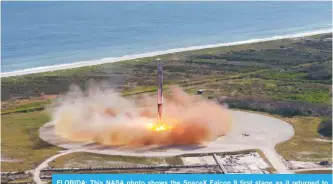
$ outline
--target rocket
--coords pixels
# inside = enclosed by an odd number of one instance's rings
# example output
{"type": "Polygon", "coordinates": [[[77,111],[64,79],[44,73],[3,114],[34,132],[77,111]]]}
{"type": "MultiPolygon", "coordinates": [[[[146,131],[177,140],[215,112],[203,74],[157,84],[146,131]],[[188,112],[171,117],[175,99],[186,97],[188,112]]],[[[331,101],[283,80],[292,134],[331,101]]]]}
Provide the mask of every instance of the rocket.
{"type": "Polygon", "coordinates": [[[161,64],[158,64],[157,69],[157,108],[158,112],[157,117],[159,122],[160,121],[162,117],[162,113],[163,109],[162,110],[163,104],[163,68],[161,64]]]}

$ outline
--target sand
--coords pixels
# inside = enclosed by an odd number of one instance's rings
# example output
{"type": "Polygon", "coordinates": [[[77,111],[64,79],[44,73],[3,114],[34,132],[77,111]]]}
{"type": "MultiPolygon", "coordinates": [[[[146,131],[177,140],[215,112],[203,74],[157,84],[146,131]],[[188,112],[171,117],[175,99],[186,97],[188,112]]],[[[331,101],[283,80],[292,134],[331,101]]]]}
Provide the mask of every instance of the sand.
{"type": "Polygon", "coordinates": [[[170,49],[166,50],[147,53],[131,55],[127,55],[120,57],[115,57],[105,58],[97,60],[85,61],[73,63],[39,67],[35,68],[31,68],[17,71],[1,73],[1,77],[6,77],[24,75],[36,73],[40,73],[52,71],[62,70],[82,67],[86,66],[90,66],[116,62],[142,58],[151,57],[168,54],[181,52],[188,51],[192,51],[196,50],[214,48],[226,46],[240,45],[245,44],[263,42],[291,38],[291,39],[298,38],[315,35],[319,34],[330,33],[332,32],[332,28],[327,30],[320,30],[295,34],[286,35],[280,36],[275,36],[267,38],[255,39],[251,39],[243,41],[230,42],[199,46],[195,46],[180,48],[170,49]]]}

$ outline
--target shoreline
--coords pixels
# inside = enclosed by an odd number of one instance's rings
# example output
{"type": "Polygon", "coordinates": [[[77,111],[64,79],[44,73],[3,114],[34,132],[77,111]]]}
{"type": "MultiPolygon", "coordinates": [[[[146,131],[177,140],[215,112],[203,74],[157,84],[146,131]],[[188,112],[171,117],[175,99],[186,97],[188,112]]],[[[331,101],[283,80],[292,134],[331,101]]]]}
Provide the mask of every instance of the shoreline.
{"type": "Polygon", "coordinates": [[[169,49],[161,51],[150,52],[146,53],[129,55],[125,55],[120,57],[110,57],[96,60],[92,60],[73,63],[65,64],[54,65],[39,67],[20,70],[16,71],[1,73],[1,78],[25,75],[39,73],[50,72],[60,70],[72,69],[77,68],[98,65],[117,62],[143,58],[150,57],[154,57],[163,55],[168,54],[205,49],[222,47],[240,45],[247,44],[264,42],[285,39],[299,38],[309,36],[317,35],[321,34],[332,33],[332,29],[323,29],[325,30],[320,30],[291,34],[279,36],[274,36],[266,38],[254,39],[250,39],[242,41],[230,42],[221,43],[198,46],[192,46],[180,48],[169,49]]]}

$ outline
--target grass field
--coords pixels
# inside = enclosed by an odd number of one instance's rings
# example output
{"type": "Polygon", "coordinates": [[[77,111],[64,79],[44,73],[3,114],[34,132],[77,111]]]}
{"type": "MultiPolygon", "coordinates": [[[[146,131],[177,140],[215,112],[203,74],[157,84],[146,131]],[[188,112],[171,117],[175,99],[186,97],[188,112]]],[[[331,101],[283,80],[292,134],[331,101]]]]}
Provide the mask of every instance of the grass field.
{"type": "Polygon", "coordinates": [[[30,177],[28,177],[24,178],[16,179],[12,181],[6,181],[6,178],[1,178],[3,183],[14,184],[18,184],[22,183],[20,184],[27,183],[32,183],[33,181],[34,180],[30,177]]]}
{"type": "Polygon", "coordinates": [[[277,152],[286,159],[289,160],[312,161],[318,161],[327,160],[332,161],[332,142],[317,141],[319,139],[323,139],[317,131],[317,129],[322,119],[318,117],[294,117],[292,118],[282,118],[287,122],[291,124],[295,128],[295,133],[294,137],[286,142],[280,144],[276,146],[277,152]]]}
{"type": "Polygon", "coordinates": [[[15,162],[1,162],[1,171],[15,171],[20,170],[20,171],[32,169],[42,162],[44,160],[50,156],[55,154],[61,149],[44,142],[39,138],[38,130],[40,126],[49,121],[49,117],[45,111],[35,111],[37,112],[23,113],[18,113],[2,116],[1,123],[1,150],[2,156],[15,160],[15,162]]]}
{"type": "Polygon", "coordinates": [[[308,171],[304,171],[296,172],[296,174],[332,174],[332,170],[312,170],[308,171]]]}
{"type": "Polygon", "coordinates": [[[104,155],[88,153],[73,153],[71,154],[65,155],[58,158],[51,162],[50,165],[52,167],[64,167],[68,168],[81,167],[111,167],[124,166],[147,165],[157,165],[166,164],[166,162],[165,158],[138,157],[120,156],[116,156],[104,155]]]}
{"type": "MultiPolygon", "coordinates": [[[[315,141],[316,138],[322,138],[317,131],[319,124],[324,120],[331,119],[332,109],[332,42],[323,39],[333,36],[329,34],[310,36],[306,39],[288,39],[193,51],[170,54],[160,56],[80,68],[12,77],[2,78],[1,140],[2,154],[7,158],[21,160],[17,162],[1,162],[1,171],[25,170],[33,168],[46,158],[61,150],[38,139],[38,128],[49,120],[44,108],[58,95],[67,92],[71,84],[76,84],[83,88],[87,87],[88,81],[103,85],[122,91],[123,95],[133,95],[152,92],[156,91],[156,70],[157,58],[163,63],[165,74],[165,87],[176,85],[183,87],[188,93],[195,93],[199,89],[205,89],[204,95],[208,98],[224,103],[228,103],[230,107],[240,109],[268,113],[273,116],[283,119],[292,124],[296,131],[296,135],[291,140],[277,146],[278,152],[287,159],[298,160],[331,160],[332,143],[315,141]],[[220,99],[226,97],[225,101],[220,99]]],[[[54,164],[62,164],[61,160],[54,164]]],[[[331,132],[325,136],[331,137],[331,132]]]]}

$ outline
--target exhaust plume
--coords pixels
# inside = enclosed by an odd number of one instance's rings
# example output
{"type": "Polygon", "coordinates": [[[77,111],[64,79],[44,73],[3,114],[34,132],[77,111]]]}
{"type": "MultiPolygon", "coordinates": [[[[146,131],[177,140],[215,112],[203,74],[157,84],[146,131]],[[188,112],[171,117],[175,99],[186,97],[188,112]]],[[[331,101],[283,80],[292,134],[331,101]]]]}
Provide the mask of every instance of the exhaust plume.
{"type": "Polygon", "coordinates": [[[226,134],[230,130],[231,124],[231,118],[227,109],[220,105],[196,95],[190,95],[178,88],[171,88],[165,96],[163,107],[163,116],[157,125],[156,96],[152,96],[144,95],[136,97],[124,97],[112,90],[103,90],[95,86],[91,87],[85,92],[74,86],[69,92],[59,98],[51,112],[57,135],[69,141],[85,142],[89,143],[94,142],[105,145],[137,147],[151,145],[174,145],[201,144],[215,139],[226,134]]]}

